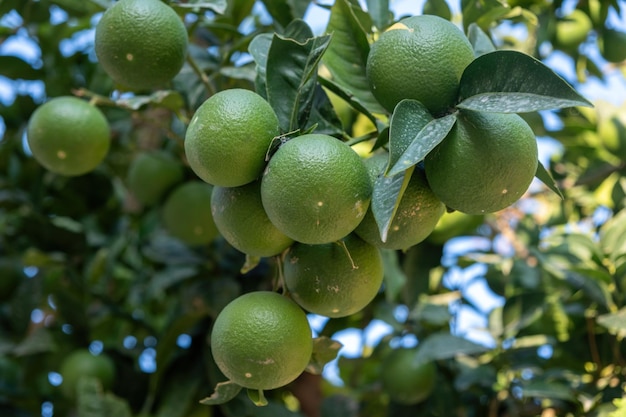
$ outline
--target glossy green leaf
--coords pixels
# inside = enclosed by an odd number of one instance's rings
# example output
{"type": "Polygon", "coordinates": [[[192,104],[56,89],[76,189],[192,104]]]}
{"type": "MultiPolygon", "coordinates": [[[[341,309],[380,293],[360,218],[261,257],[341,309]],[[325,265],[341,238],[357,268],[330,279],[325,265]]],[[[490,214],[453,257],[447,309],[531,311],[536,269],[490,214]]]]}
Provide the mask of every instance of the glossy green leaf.
{"type": "Polygon", "coordinates": [[[468,32],[468,38],[473,48],[475,57],[481,56],[487,53],[494,52],[496,48],[491,39],[477,24],[473,23],[469,25],[468,32]]]}
{"type": "Polygon", "coordinates": [[[322,372],[326,364],[337,358],[339,351],[343,346],[341,343],[325,336],[321,336],[313,339],[313,351],[311,359],[307,366],[306,371],[313,374],[320,375],[322,372]]]}
{"type": "Polygon", "coordinates": [[[477,57],[465,70],[461,78],[459,93],[460,102],[456,107],[478,111],[510,113],[520,113],[578,106],[591,106],[591,103],[581,96],[563,79],[539,60],[520,52],[511,50],[499,50],[477,57]]]}
{"type": "Polygon", "coordinates": [[[411,167],[396,175],[392,176],[380,175],[375,181],[373,189],[371,204],[371,209],[377,224],[382,242],[386,241],[389,228],[394,217],[403,194],[415,167],[411,167]]]}
{"type": "Polygon", "coordinates": [[[287,29],[287,33],[290,37],[274,34],[268,53],[266,70],[267,90],[267,100],[275,111],[278,117],[281,129],[285,132],[306,128],[316,86],[318,65],[324,53],[330,42],[331,36],[327,35],[314,37],[309,27],[302,21],[293,21],[287,29]]]}
{"type": "Polygon", "coordinates": [[[390,124],[390,168],[387,175],[392,176],[397,174],[423,160],[437,145],[443,141],[456,122],[456,114],[452,114],[439,118],[430,120],[422,126],[423,122],[427,120],[427,116],[416,106],[417,102],[404,100],[397,105],[390,124]],[[406,149],[402,150],[405,143],[409,143],[406,149]]]}
{"type": "Polygon", "coordinates": [[[366,0],[367,10],[372,19],[373,24],[380,30],[386,28],[389,24],[393,16],[389,9],[389,0],[366,0]]]}
{"type": "Polygon", "coordinates": [[[206,405],[216,405],[225,403],[231,400],[237,396],[242,389],[241,386],[231,381],[224,381],[216,384],[214,391],[212,395],[201,400],[200,399],[200,403],[206,405]]]}
{"type": "Polygon", "coordinates": [[[337,0],[332,7],[329,21],[326,32],[332,34],[333,38],[323,58],[323,63],[331,74],[333,82],[337,84],[351,96],[355,97],[370,113],[385,113],[384,109],[377,101],[371,92],[365,71],[367,59],[369,52],[369,45],[366,26],[367,20],[363,15],[363,11],[355,4],[346,0],[337,0]]]}
{"type": "Polygon", "coordinates": [[[543,165],[541,161],[538,161],[537,169],[535,176],[543,183],[552,191],[556,194],[562,199],[565,199],[557,184],[550,173],[543,165]]]}
{"type": "Polygon", "coordinates": [[[428,361],[454,358],[458,355],[472,355],[482,353],[488,350],[486,346],[479,345],[464,338],[445,332],[431,334],[420,342],[417,356],[422,360],[428,361]]]}

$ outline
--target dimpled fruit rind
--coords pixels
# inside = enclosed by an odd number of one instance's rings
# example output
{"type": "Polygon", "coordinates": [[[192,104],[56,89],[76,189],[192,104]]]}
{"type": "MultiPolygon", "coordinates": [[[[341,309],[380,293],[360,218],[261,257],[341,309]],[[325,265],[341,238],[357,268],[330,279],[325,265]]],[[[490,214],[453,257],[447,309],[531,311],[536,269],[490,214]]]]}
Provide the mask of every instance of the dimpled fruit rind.
{"type": "Polygon", "coordinates": [[[345,247],[335,242],[319,245],[311,245],[296,243],[290,248],[285,257],[283,268],[285,284],[292,298],[303,308],[312,313],[334,318],[347,316],[361,311],[376,297],[382,284],[384,274],[382,257],[378,248],[367,243],[353,233],[343,239],[345,247]]]}
{"type": "Polygon", "coordinates": [[[427,155],[424,161],[425,171],[430,187],[443,203],[450,208],[469,214],[482,214],[498,211],[507,207],[514,203],[526,192],[536,173],[538,162],[538,152],[536,139],[530,126],[517,114],[485,113],[464,111],[459,113],[457,122],[443,141],[427,155]]]}
{"type": "Polygon", "coordinates": [[[108,75],[119,84],[132,89],[146,89],[163,86],[176,76],[184,64],[187,52],[188,38],[186,29],[181,19],[171,7],[158,0],[120,0],[106,11],[96,26],[95,37],[95,51],[100,64],[108,75]]]}
{"type": "Polygon", "coordinates": [[[251,182],[261,176],[266,163],[265,158],[273,138],[280,134],[277,116],[268,102],[255,92],[243,89],[229,89],[217,93],[205,101],[196,111],[187,129],[184,145],[187,159],[192,170],[205,182],[222,187],[237,187],[251,182]]]}
{"type": "Polygon", "coordinates": [[[310,360],[312,353],[312,333],[305,313],[295,302],[277,293],[265,291],[258,291],[245,294],[230,302],[219,314],[214,323],[211,335],[211,350],[216,364],[229,380],[246,388],[265,390],[275,389],[293,381],[304,371],[310,360]]]}
{"type": "Polygon", "coordinates": [[[86,101],[75,97],[66,96],[54,98],[38,107],[32,115],[29,121],[27,131],[27,138],[30,149],[35,159],[49,171],[66,176],[75,176],[82,175],[93,170],[103,161],[107,154],[110,146],[110,129],[106,118],[100,110],[86,101]]]}
{"type": "Polygon", "coordinates": [[[366,74],[373,95],[387,111],[392,112],[397,104],[403,99],[414,99],[420,101],[434,116],[443,113],[456,102],[460,78],[464,70],[474,58],[472,46],[461,30],[448,20],[432,15],[421,15],[402,19],[380,35],[377,41],[372,44],[366,63],[366,74]]]}
{"type": "Polygon", "coordinates": [[[346,236],[356,228],[363,218],[369,206],[372,188],[367,171],[359,155],[345,143],[328,135],[318,134],[310,134],[297,137],[283,144],[271,158],[263,175],[261,187],[262,202],[269,218],[278,229],[296,241],[311,244],[320,244],[336,241],[346,236]]]}
{"type": "Polygon", "coordinates": [[[260,180],[238,187],[214,187],[211,199],[211,207],[214,221],[221,235],[236,249],[248,255],[263,257],[278,255],[292,244],[293,240],[282,233],[271,223],[263,207],[260,192],[260,180]]]}

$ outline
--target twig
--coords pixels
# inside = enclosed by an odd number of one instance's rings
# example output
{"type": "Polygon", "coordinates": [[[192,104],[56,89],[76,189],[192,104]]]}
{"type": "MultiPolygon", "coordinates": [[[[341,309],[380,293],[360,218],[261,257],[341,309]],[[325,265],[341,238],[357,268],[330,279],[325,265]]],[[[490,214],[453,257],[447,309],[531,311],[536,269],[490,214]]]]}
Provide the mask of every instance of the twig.
{"type": "Polygon", "coordinates": [[[187,61],[193,70],[200,79],[203,84],[210,95],[214,95],[216,91],[209,78],[200,68],[196,62],[191,56],[190,54],[187,54],[187,61]]]}

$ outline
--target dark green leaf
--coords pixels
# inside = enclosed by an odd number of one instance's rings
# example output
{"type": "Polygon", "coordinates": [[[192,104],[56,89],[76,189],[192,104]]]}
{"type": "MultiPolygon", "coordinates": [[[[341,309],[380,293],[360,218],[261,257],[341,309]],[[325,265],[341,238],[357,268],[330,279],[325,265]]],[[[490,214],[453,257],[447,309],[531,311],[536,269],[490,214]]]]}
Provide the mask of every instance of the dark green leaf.
{"type": "Polygon", "coordinates": [[[489,36],[476,24],[472,23],[469,27],[468,32],[468,36],[469,40],[472,45],[474,52],[475,57],[483,55],[487,53],[494,52],[496,48],[489,36]]]}
{"type": "Polygon", "coordinates": [[[578,106],[592,106],[590,102],[581,96],[564,80],[553,71],[535,58],[520,52],[511,50],[499,50],[477,57],[465,70],[461,78],[459,93],[460,101],[458,108],[480,111],[510,113],[519,113],[578,106]]]}
{"type": "Polygon", "coordinates": [[[339,342],[324,336],[313,338],[313,351],[311,359],[306,369],[310,373],[319,375],[321,374],[325,365],[335,359],[343,345],[339,342]]]}
{"type": "MultiPolygon", "coordinates": [[[[390,168],[387,175],[392,176],[399,173],[423,160],[427,154],[435,148],[440,142],[444,140],[456,121],[456,114],[451,114],[437,119],[433,119],[428,122],[418,130],[417,127],[425,121],[425,118],[420,119],[413,111],[415,109],[414,104],[408,106],[409,101],[404,100],[397,105],[391,120],[390,129],[390,168]],[[398,152],[393,149],[395,143],[406,143],[410,143],[408,147],[398,156],[398,152]],[[398,111],[408,107],[414,107],[407,110],[409,111],[398,111]],[[398,160],[394,163],[395,157],[398,160]],[[402,104],[407,102],[407,106],[402,104]]],[[[399,151],[403,146],[395,146],[399,151]]]]}
{"type": "Polygon", "coordinates": [[[384,271],[385,295],[386,300],[391,303],[395,301],[402,291],[405,286],[407,281],[407,277],[401,266],[398,255],[398,251],[386,249],[381,249],[381,253],[383,261],[384,271]]]}
{"type": "Polygon", "coordinates": [[[482,353],[488,350],[485,346],[479,345],[468,340],[451,334],[446,332],[432,334],[425,339],[418,345],[418,356],[421,360],[428,361],[453,358],[459,355],[472,355],[482,353]]]}
{"type": "Polygon", "coordinates": [[[323,58],[323,63],[328,69],[332,76],[333,82],[340,86],[349,96],[353,97],[371,113],[384,113],[385,111],[371,93],[365,70],[369,48],[369,44],[362,19],[363,11],[355,5],[347,0],[337,0],[332,7],[329,21],[326,32],[332,34],[333,38],[323,58]]]}
{"type": "Polygon", "coordinates": [[[373,24],[380,30],[381,30],[387,27],[390,21],[393,16],[389,9],[389,0],[366,0],[367,10],[372,19],[373,24]]]}
{"type": "Polygon", "coordinates": [[[318,79],[320,84],[347,102],[353,108],[364,115],[382,131],[382,126],[379,126],[379,121],[367,108],[365,103],[361,102],[359,98],[354,95],[343,87],[332,80],[319,75],[318,79]]]}
{"type": "Polygon", "coordinates": [[[541,181],[552,191],[556,194],[562,199],[565,199],[557,184],[550,173],[543,165],[540,160],[538,162],[537,168],[535,176],[541,181]]]}
{"type": "Polygon", "coordinates": [[[185,11],[191,10],[197,13],[203,11],[210,10],[214,12],[219,14],[223,14],[227,7],[227,0],[190,0],[184,3],[178,2],[173,5],[174,9],[186,9],[185,11]]]}
{"type": "Polygon", "coordinates": [[[184,369],[177,368],[180,372],[175,374],[166,381],[168,390],[164,390],[164,394],[159,400],[159,407],[155,417],[186,417],[191,404],[196,402],[195,396],[200,385],[203,369],[192,364],[192,369],[188,366],[184,369]]]}
{"type": "Polygon", "coordinates": [[[522,395],[527,398],[540,398],[557,399],[574,402],[576,399],[571,387],[562,383],[543,381],[532,381],[522,387],[522,395]]]}
{"type": "Polygon", "coordinates": [[[288,26],[294,19],[299,19],[303,18],[310,0],[263,0],[262,2],[270,14],[278,24],[284,28],[288,26]]]}
{"type": "Polygon", "coordinates": [[[287,32],[296,36],[292,39],[277,34],[273,36],[267,59],[266,75],[267,85],[267,99],[277,114],[281,128],[285,132],[292,131],[305,128],[312,104],[317,78],[318,65],[324,52],[330,43],[330,36],[310,37],[303,41],[305,33],[311,29],[302,21],[291,22],[287,32]]]}
{"type": "Polygon", "coordinates": [[[316,85],[308,126],[312,126],[315,125],[315,132],[326,134],[333,136],[341,136],[343,132],[342,124],[326,92],[322,87],[320,83],[316,85]]]}
{"type": "Polygon", "coordinates": [[[133,417],[130,408],[126,401],[109,393],[103,393],[101,383],[97,378],[89,376],[82,376],[77,386],[77,401],[77,415],[84,417],[108,417],[112,416],[127,417],[133,417]]]}
{"type": "Polygon", "coordinates": [[[235,398],[243,388],[239,385],[238,385],[231,381],[224,381],[226,382],[221,382],[216,385],[214,392],[212,395],[201,400],[200,403],[206,405],[216,405],[225,403],[235,398]]]}
{"type": "Polygon", "coordinates": [[[29,64],[16,56],[5,55],[0,57],[0,74],[8,78],[16,80],[18,79],[29,80],[33,80],[40,79],[43,75],[41,71],[34,68],[29,64]]]}
{"type": "MultiPolygon", "coordinates": [[[[421,102],[411,99],[406,99],[399,102],[395,108],[389,123],[389,162],[386,172],[389,175],[394,175],[389,172],[391,168],[395,167],[398,161],[414,141],[419,134],[433,118],[426,108],[421,102]]],[[[409,164],[407,168],[411,166],[416,164],[409,164]]]]}
{"type": "Polygon", "coordinates": [[[410,167],[401,173],[394,176],[390,176],[380,175],[375,181],[373,189],[371,204],[371,208],[379,230],[382,242],[386,241],[389,228],[394,217],[403,194],[412,174],[414,167],[410,167]]]}

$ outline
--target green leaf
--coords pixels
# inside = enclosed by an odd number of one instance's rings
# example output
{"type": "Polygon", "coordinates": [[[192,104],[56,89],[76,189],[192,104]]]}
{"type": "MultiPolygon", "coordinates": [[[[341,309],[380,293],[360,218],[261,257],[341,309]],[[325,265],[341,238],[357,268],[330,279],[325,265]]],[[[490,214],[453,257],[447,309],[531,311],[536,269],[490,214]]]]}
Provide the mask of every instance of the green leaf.
{"type": "Polygon", "coordinates": [[[471,23],[475,23],[485,30],[490,27],[492,23],[509,13],[510,7],[497,0],[482,0],[478,1],[472,0],[462,0],[461,5],[462,10],[463,22],[466,30],[471,23]]]}
{"type": "Polygon", "coordinates": [[[478,111],[510,113],[519,113],[578,106],[588,106],[592,107],[591,103],[581,96],[564,80],[553,71],[538,60],[521,52],[510,50],[499,50],[477,57],[465,70],[461,78],[459,92],[460,103],[456,107],[478,111]]]}
{"type": "Polygon", "coordinates": [[[257,406],[264,406],[268,405],[268,401],[265,396],[263,390],[259,389],[247,389],[247,394],[250,400],[257,406]]]}
{"type": "Polygon", "coordinates": [[[626,253],[626,209],[623,209],[617,213],[602,226],[599,234],[600,240],[600,244],[605,254],[608,255],[609,259],[613,262],[626,253]]]}
{"type": "Polygon", "coordinates": [[[97,378],[88,376],[81,377],[76,389],[77,399],[77,415],[84,417],[108,417],[112,416],[121,417],[132,417],[132,413],[128,404],[125,400],[110,393],[103,393],[101,383],[97,378]]]}
{"type": "Polygon", "coordinates": [[[374,26],[380,30],[386,28],[389,24],[393,15],[389,9],[389,0],[366,0],[367,10],[372,19],[374,26]]]}
{"type": "Polygon", "coordinates": [[[432,334],[418,344],[418,350],[417,357],[424,361],[428,361],[453,358],[459,355],[472,355],[482,353],[488,350],[485,346],[479,345],[468,340],[451,334],[442,332],[432,334]]]}
{"type": "Polygon", "coordinates": [[[407,186],[413,171],[415,167],[412,167],[399,174],[392,176],[381,175],[375,180],[373,190],[371,204],[371,208],[379,230],[382,242],[386,242],[388,231],[396,212],[402,196],[407,186]]]}
{"type": "Polygon", "coordinates": [[[132,110],[138,110],[143,107],[148,105],[152,105],[156,107],[161,107],[176,111],[180,110],[184,105],[184,100],[179,92],[171,90],[160,90],[148,96],[135,96],[128,98],[117,99],[116,103],[119,107],[132,110]]]}
{"type": "Polygon", "coordinates": [[[267,83],[266,79],[267,69],[267,61],[270,47],[271,47],[273,36],[272,34],[263,33],[258,35],[253,38],[248,47],[248,51],[252,56],[256,65],[256,80],[255,91],[266,99],[267,99],[267,83]]]}
{"type": "Polygon", "coordinates": [[[384,109],[377,101],[371,92],[365,69],[370,47],[367,36],[364,13],[358,6],[346,0],[337,0],[332,7],[329,21],[326,32],[332,34],[333,38],[323,58],[323,63],[331,74],[333,82],[338,85],[371,113],[385,113],[384,109]]]}
{"type": "Polygon", "coordinates": [[[210,396],[200,400],[200,403],[206,405],[216,405],[225,403],[235,398],[243,388],[241,386],[231,381],[226,381],[224,382],[217,383],[213,394],[210,396]]]}
{"type": "Polygon", "coordinates": [[[341,136],[343,132],[343,126],[326,92],[320,84],[316,84],[311,111],[309,118],[309,125],[315,125],[315,132],[326,134],[333,136],[341,136]]]}
{"type": "Polygon", "coordinates": [[[294,19],[302,19],[310,2],[309,0],[262,0],[262,2],[276,23],[283,27],[287,27],[294,19]]]}
{"type": "Polygon", "coordinates": [[[543,381],[532,381],[522,387],[522,395],[527,398],[542,398],[557,399],[575,402],[576,398],[571,387],[562,383],[543,381]]]}
{"type": "Polygon", "coordinates": [[[309,373],[318,375],[321,374],[325,365],[335,359],[343,345],[339,342],[324,336],[313,338],[313,351],[311,359],[306,369],[309,373]]]}
{"type": "Polygon", "coordinates": [[[305,129],[312,104],[316,86],[318,65],[331,39],[330,35],[313,37],[311,30],[303,21],[297,20],[288,25],[287,32],[290,37],[274,34],[268,53],[266,70],[267,90],[267,100],[275,111],[278,117],[281,129],[285,132],[293,131],[297,129],[305,129]]]}
{"type": "Polygon", "coordinates": [[[496,48],[491,39],[477,24],[473,23],[469,25],[468,32],[468,37],[471,44],[473,48],[475,57],[478,57],[487,53],[496,51],[496,48]]]}
{"type": "Polygon", "coordinates": [[[542,182],[552,191],[556,194],[562,199],[565,199],[557,184],[550,173],[543,165],[540,160],[538,162],[537,168],[535,176],[542,182]]]}
{"type": "Polygon", "coordinates": [[[364,115],[377,126],[379,130],[383,129],[378,120],[368,109],[365,104],[357,97],[343,87],[332,80],[318,75],[318,80],[322,86],[326,88],[344,100],[353,108],[364,115]]]}
{"type": "Polygon", "coordinates": [[[597,323],[602,326],[614,333],[626,334],[626,308],[623,308],[614,313],[606,314],[601,315],[596,318],[597,323]]]}
{"type": "Polygon", "coordinates": [[[0,74],[8,78],[16,80],[18,79],[31,80],[41,79],[43,75],[41,71],[34,68],[29,64],[18,57],[6,55],[4,56],[0,56],[0,74]]]}
{"type": "Polygon", "coordinates": [[[190,9],[194,12],[197,13],[208,10],[212,11],[218,14],[223,14],[227,7],[227,0],[189,0],[184,3],[177,2],[171,6],[175,9],[180,9],[186,12],[190,9]]]}
{"type": "Polygon", "coordinates": [[[447,115],[441,118],[432,119],[426,109],[421,103],[411,100],[403,100],[395,107],[390,124],[390,168],[387,175],[392,176],[399,173],[423,160],[427,154],[435,148],[440,142],[444,140],[456,121],[456,114],[447,115]]]}
{"type": "Polygon", "coordinates": [[[389,303],[393,303],[401,293],[407,282],[407,277],[401,266],[398,254],[398,251],[387,249],[381,249],[381,252],[383,263],[385,290],[385,298],[389,303]]]}
{"type": "Polygon", "coordinates": [[[434,15],[441,17],[447,20],[452,20],[452,14],[449,6],[446,0],[428,0],[424,5],[423,14],[434,15]]]}

